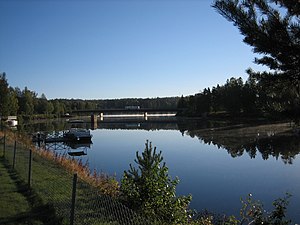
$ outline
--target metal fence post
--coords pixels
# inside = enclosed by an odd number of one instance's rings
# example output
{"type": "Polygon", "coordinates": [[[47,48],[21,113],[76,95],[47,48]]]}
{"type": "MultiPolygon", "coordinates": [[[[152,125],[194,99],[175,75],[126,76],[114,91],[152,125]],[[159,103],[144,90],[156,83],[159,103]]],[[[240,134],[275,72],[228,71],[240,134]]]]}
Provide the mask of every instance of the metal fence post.
{"type": "Polygon", "coordinates": [[[6,144],[6,135],[4,135],[3,140],[3,155],[5,158],[6,144]]]}
{"type": "Polygon", "coordinates": [[[71,206],[70,219],[70,225],[74,225],[74,221],[75,207],[76,194],[77,178],[77,173],[75,173],[73,177],[73,181],[72,196],[71,206]]]}
{"type": "Polygon", "coordinates": [[[15,139],[14,148],[13,161],[13,170],[15,168],[16,160],[16,152],[17,142],[15,139]]]}
{"type": "Polygon", "coordinates": [[[32,151],[30,148],[29,155],[29,161],[28,176],[28,187],[32,186],[31,185],[31,180],[32,170],[31,172],[32,168],[32,151]]]}

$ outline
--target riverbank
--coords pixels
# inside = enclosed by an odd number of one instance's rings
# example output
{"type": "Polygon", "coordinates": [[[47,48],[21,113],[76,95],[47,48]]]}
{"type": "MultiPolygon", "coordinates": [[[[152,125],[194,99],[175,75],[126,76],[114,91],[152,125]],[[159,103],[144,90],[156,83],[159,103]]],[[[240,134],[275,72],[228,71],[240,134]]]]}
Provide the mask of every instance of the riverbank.
{"type": "MultiPolygon", "coordinates": [[[[10,208],[16,207],[15,212],[11,216],[1,218],[1,224],[18,224],[18,217],[23,225],[26,219],[34,221],[32,224],[71,224],[71,217],[75,220],[74,224],[98,224],[102,225],[109,224],[127,224],[133,220],[138,223],[144,219],[117,201],[115,197],[118,188],[118,184],[113,177],[109,177],[103,173],[92,172],[79,160],[63,155],[59,155],[43,149],[39,149],[32,145],[28,139],[20,140],[21,136],[6,130],[4,139],[4,134],[0,132],[0,156],[7,168],[17,175],[18,181],[23,189],[25,198],[22,197],[23,192],[16,196],[22,201],[21,208],[17,208],[12,201],[10,208]],[[39,211],[43,212],[43,208],[47,209],[47,214],[36,215],[35,213],[39,211]],[[48,219],[49,223],[44,223],[43,218],[47,218],[50,212],[52,220],[48,219]],[[20,218],[18,213],[24,212],[26,215],[20,218]],[[12,217],[13,222],[8,221],[12,217]],[[53,223],[53,218],[56,218],[53,223]]],[[[9,185],[2,194],[4,195],[6,200],[16,189],[15,185],[9,178],[6,172],[2,182],[9,185]]],[[[0,206],[5,208],[5,201],[1,201],[0,206]]]]}

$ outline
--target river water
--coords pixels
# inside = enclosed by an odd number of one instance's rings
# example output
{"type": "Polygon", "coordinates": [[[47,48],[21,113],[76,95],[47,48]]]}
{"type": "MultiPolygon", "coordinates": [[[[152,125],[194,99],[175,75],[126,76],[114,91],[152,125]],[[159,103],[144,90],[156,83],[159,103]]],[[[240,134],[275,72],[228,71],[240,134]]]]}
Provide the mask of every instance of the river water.
{"type": "Polygon", "coordinates": [[[83,161],[87,161],[91,170],[101,171],[114,176],[120,181],[124,171],[129,169],[129,164],[136,166],[134,162],[137,150],[140,154],[144,150],[147,139],[160,151],[161,151],[172,178],[178,177],[181,181],[177,187],[177,195],[186,195],[191,194],[193,198],[190,207],[199,211],[205,209],[215,212],[238,216],[241,205],[240,198],[246,198],[250,192],[255,199],[259,199],[264,205],[267,210],[271,210],[273,201],[280,197],[284,197],[286,191],[292,195],[288,209],[288,216],[296,223],[300,223],[300,136],[292,132],[289,124],[261,125],[241,126],[237,124],[211,123],[200,121],[190,121],[160,120],[146,121],[130,120],[120,122],[113,121],[100,122],[92,129],[90,123],[68,123],[64,120],[32,125],[24,128],[31,132],[42,131],[65,130],[71,127],[78,127],[90,129],[93,136],[91,145],[82,146],[76,149],[66,146],[47,146],[52,150],[62,153],[68,153],[81,151],[87,154],[79,156],[83,161]]]}

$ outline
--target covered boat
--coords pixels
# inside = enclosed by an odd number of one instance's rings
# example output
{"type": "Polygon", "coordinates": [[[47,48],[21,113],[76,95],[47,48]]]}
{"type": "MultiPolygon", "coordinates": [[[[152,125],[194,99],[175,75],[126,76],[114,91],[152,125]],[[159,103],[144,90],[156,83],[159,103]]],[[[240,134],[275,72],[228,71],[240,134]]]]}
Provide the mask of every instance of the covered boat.
{"type": "Polygon", "coordinates": [[[73,141],[82,142],[91,142],[92,135],[90,134],[90,130],[77,128],[73,128],[63,134],[63,137],[68,141],[75,142],[73,141]]]}

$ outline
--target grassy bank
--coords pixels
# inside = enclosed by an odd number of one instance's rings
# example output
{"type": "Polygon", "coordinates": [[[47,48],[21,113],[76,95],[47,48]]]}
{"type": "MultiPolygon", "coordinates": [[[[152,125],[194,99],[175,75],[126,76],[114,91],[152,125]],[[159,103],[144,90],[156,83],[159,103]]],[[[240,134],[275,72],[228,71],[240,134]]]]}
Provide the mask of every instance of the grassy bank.
{"type": "Polygon", "coordinates": [[[11,167],[8,162],[4,157],[0,157],[0,200],[1,198],[0,207],[0,224],[12,225],[25,224],[37,225],[42,224],[52,225],[56,224],[60,224],[60,220],[56,217],[54,209],[51,204],[43,204],[38,195],[33,190],[29,189],[27,185],[20,177],[11,167]]]}
{"type": "MultiPolygon", "coordinates": [[[[3,178],[3,182],[8,184],[8,188],[2,193],[6,202],[8,201],[11,194],[10,190],[16,194],[16,202],[20,201],[20,209],[12,203],[9,207],[12,214],[5,215],[0,224],[24,224],[24,221],[29,224],[69,224],[71,206],[73,179],[73,173],[77,173],[79,177],[76,185],[75,216],[75,224],[98,224],[102,225],[111,224],[130,224],[134,225],[139,224],[153,224],[153,221],[149,222],[134,212],[118,202],[119,192],[118,184],[114,179],[102,174],[90,171],[86,165],[79,161],[62,154],[55,154],[54,151],[48,151],[44,149],[39,149],[32,145],[30,139],[23,139],[15,133],[6,132],[6,144],[1,143],[1,138],[3,134],[0,134],[0,158],[3,153],[3,166],[2,170],[7,173],[3,178]],[[31,189],[27,188],[29,162],[32,163],[31,178],[31,189]],[[32,149],[32,161],[29,159],[29,149],[32,149]],[[46,223],[49,217],[56,222],[46,223]]],[[[283,134],[291,129],[288,124],[278,125],[256,126],[248,131],[242,126],[233,126],[219,128],[214,130],[207,129],[202,133],[212,132],[228,139],[238,134],[239,139],[243,137],[252,139],[252,135],[256,135],[259,130],[259,137],[268,136],[268,129],[272,130],[281,126],[283,134]]],[[[228,224],[238,224],[239,221],[233,217],[227,217],[224,215],[220,215],[220,221],[216,219],[219,215],[211,214],[200,214],[195,215],[194,219],[189,220],[186,224],[225,224],[222,222],[228,222],[228,224]]],[[[246,218],[253,219],[252,214],[252,207],[258,204],[249,198],[249,202],[243,203],[246,207],[242,219],[246,218]]],[[[284,214],[288,200],[285,199],[278,201],[278,207],[271,213],[278,214],[277,209],[284,214]]],[[[258,219],[264,219],[264,221],[272,221],[260,213],[258,219]]],[[[259,206],[258,213],[265,212],[262,206],[259,206]]],[[[157,224],[170,224],[157,222],[157,224]]]]}
{"type": "Polygon", "coordinates": [[[15,172],[9,171],[5,163],[5,160],[2,156],[0,159],[0,184],[1,182],[0,191],[0,200],[1,198],[0,207],[0,224],[4,223],[5,220],[9,220],[13,221],[14,219],[19,217],[19,215],[26,213],[30,211],[30,206],[26,199],[22,193],[18,188],[16,182],[11,178],[16,176],[15,172]]]}
{"type": "MultiPolygon", "coordinates": [[[[145,224],[145,220],[129,209],[117,201],[115,197],[118,193],[119,186],[115,179],[104,174],[89,170],[88,166],[79,161],[62,154],[58,154],[44,149],[38,149],[32,145],[29,139],[7,131],[6,134],[6,143],[4,149],[3,138],[0,142],[0,158],[2,155],[2,170],[7,170],[5,177],[1,178],[0,182],[9,185],[3,191],[4,199],[9,200],[9,197],[13,191],[22,203],[15,207],[15,201],[11,202],[11,208],[16,207],[16,210],[7,210],[12,212],[11,216],[19,218],[18,213],[28,213],[20,219],[23,225],[26,219],[35,221],[27,224],[46,224],[43,220],[38,217],[46,218],[51,214],[51,218],[56,218],[54,223],[47,224],[69,224],[71,208],[73,184],[73,175],[75,172],[78,176],[76,186],[75,215],[75,224],[145,224]],[[31,186],[28,190],[29,165],[31,161],[31,175],[30,180],[31,186]],[[49,211],[38,216],[34,213],[43,209],[47,209],[49,211]],[[16,175],[16,181],[7,174],[10,171],[16,175]],[[29,149],[32,149],[32,161],[30,158],[30,153],[29,149]],[[15,144],[16,142],[16,150],[14,155],[15,144]],[[23,189],[24,193],[18,191],[23,189]],[[16,166],[12,170],[12,165],[16,166]]],[[[10,214],[3,213],[5,217],[1,222],[3,223],[10,218],[10,214]]],[[[2,208],[4,208],[6,203],[1,201],[2,208]]],[[[0,140],[4,134],[0,132],[0,140]]],[[[19,224],[17,223],[5,223],[8,224],[19,224]]]]}
{"type": "MultiPolygon", "coordinates": [[[[60,182],[68,182],[65,176],[60,176],[65,170],[59,166],[52,162],[47,160],[39,161],[42,158],[37,154],[33,153],[32,163],[31,180],[32,182],[30,188],[28,184],[29,154],[28,145],[24,144],[16,135],[10,132],[6,132],[5,149],[4,146],[4,139],[1,140],[0,155],[1,174],[0,178],[1,188],[1,198],[0,207],[1,209],[0,224],[63,224],[63,217],[60,218],[56,215],[60,215],[53,205],[54,201],[53,196],[56,196],[60,193],[59,184],[52,193],[48,190],[51,185],[51,180],[48,178],[56,179],[59,177],[64,180],[60,182]],[[18,140],[17,143],[16,153],[14,157],[14,144],[13,139],[18,140]],[[13,160],[15,157],[15,166],[13,169],[13,160]],[[56,177],[52,176],[56,173],[56,177]]],[[[64,197],[69,200],[68,194],[64,197]]],[[[5,134],[1,133],[1,137],[5,134]]]]}

